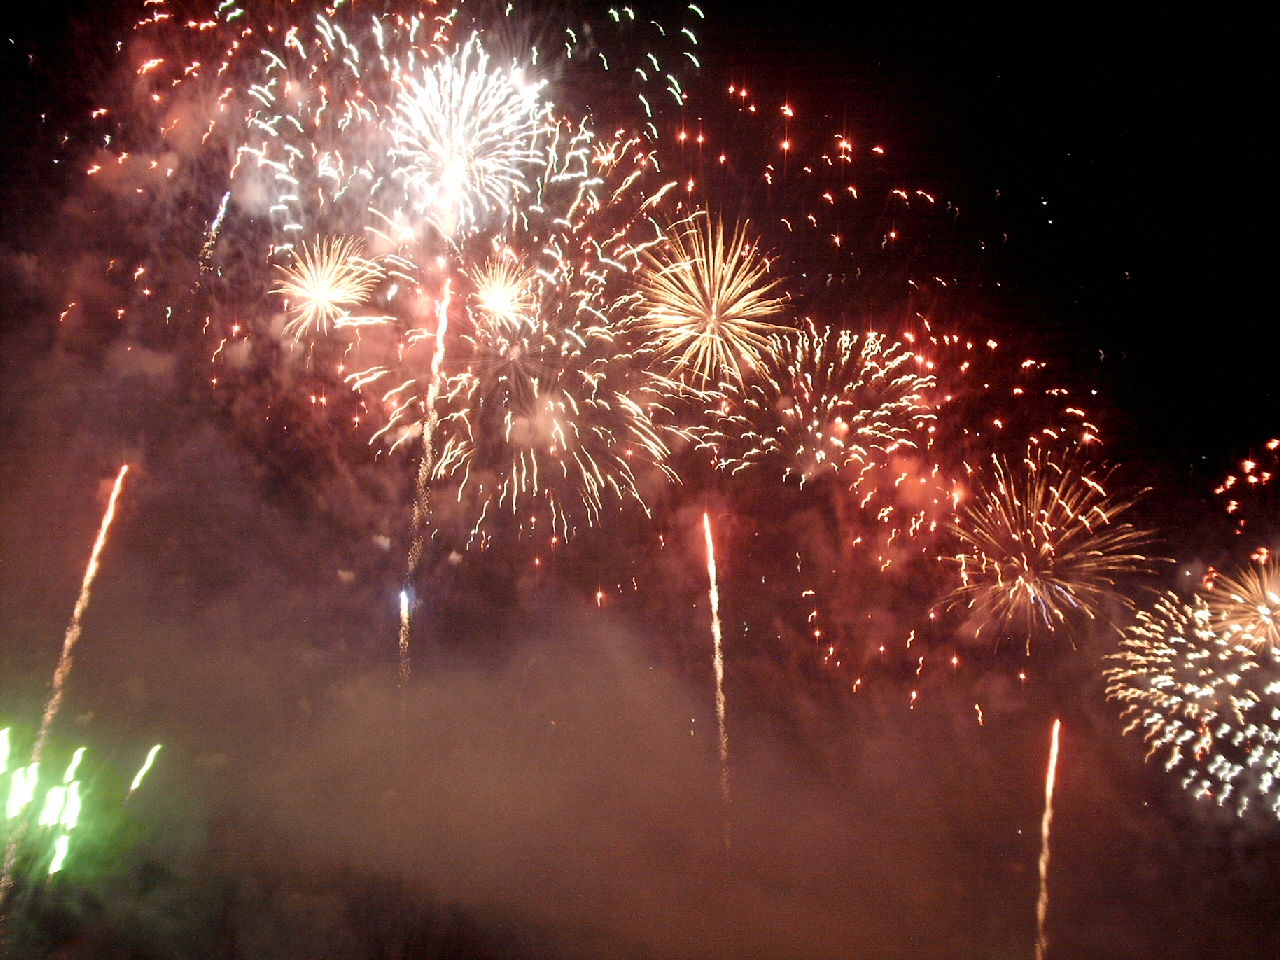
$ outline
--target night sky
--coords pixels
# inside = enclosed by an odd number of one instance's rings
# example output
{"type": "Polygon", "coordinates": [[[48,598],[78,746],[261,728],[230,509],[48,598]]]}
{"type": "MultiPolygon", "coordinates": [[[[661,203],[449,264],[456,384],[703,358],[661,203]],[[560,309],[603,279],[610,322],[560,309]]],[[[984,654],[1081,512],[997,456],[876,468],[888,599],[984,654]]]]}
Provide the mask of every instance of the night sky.
{"type": "MultiPolygon", "coordinates": [[[[102,264],[117,253],[177,264],[181,232],[154,217],[119,222],[81,173],[98,145],[88,111],[121,89],[112,50],[136,15],[132,4],[44,3],[2,31],[5,95],[0,228],[0,723],[31,740],[111,482],[123,461],[131,467],[50,749],[56,762],[86,744],[87,819],[68,870],[49,883],[20,883],[9,913],[10,944],[33,956],[160,958],[997,958],[1033,956],[1045,764],[1052,718],[1063,718],[1049,883],[1049,957],[1140,960],[1280,956],[1279,833],[1274,818],[1233,816],[1187,795],[1123,728],[1100,675],[1116,631],[1089,627],[1072,643],[964,642],[920,618],[937,594],[862,568],[822,584],[823,617],[841,626],[847,662],[833,668],[807,633],[799,591],[833,549],[830,504],[794,488],[689,474],[680,490],[656,496],[652,521],[633,509],[581,533],[534,569],[535,546],[513,539],[485,552],[431,548],[419,580],[412,683],[398,687],[395,640],[413,494],[413,457],[381,455],[311,410],[303,376],[239,381],[234,397],[208,389],[210,342],[191,327],[141,331],[118,320],[102,264]],[[715,516],[725,636],[733,840],[723,843],[702,512],[715,516]],[[875,644],[918,628],[931,669],[917,676],[915,653],[877,657],[875,644]],[[153,742],[166,744],[145,786],[124,801],[129,777],[153,742]]],[[[868,248],[862,273],[820,303],[846,323],[896,322],[917,307],[908,277],[945,277],[927,301],[936,316],[1048,362],[1050,374],[1085,397],[1123,484],[1148,489],[1135,511],[1169,562],[1130,586],[1141,598],[1248,555],[1212,487],[1280,430],[1272,295],[1275,148],[1267,148],[1265,42],[1259,26],[1202,13],[1146,17],[1111,9],[941,15],[795,2],[766,12],[708,0],[689,106],[662,114],[662,130],[731,130],[743,186],[716,195],[722,209],[751,217],[797,273],[807,254],[769,226],[793,194],[759,192],[747,158],[785,127],[724,110],[728,85],[747,85],[761,105],[793,104],[792,136],[835,127],[884,148],[885,181],[928,192],[955,214],[901,214],[902,253],[868,248]]],[[[671,170],[702,170],[703,160],[662,140],[671,170]]],[[[209,209],[218,196],[170,197],[169,213],[209,209]]],[[[1255,513],[1280,548],[1275,492],[1255,513]]],[[[188,264],[165,287],[168,296],[197,271],[188,264]]]]}

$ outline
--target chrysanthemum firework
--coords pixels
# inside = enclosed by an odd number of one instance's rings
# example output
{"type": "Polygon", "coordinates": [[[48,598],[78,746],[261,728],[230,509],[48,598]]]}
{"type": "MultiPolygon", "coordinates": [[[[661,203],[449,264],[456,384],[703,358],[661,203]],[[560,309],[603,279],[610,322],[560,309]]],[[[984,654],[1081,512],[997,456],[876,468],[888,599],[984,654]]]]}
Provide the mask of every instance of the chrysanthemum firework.
{"type": "Polygon", "coordinates": [[[1206,597],[1214,629],[1233,642],[1256,648],[1280,646],[1280,561],[1273,557],[1267,561],[1253,565],[1234,575],[1216,574],[1206,597]]]}
{"type": "Polygon", "coordinates": [[[393,177],[405,191],[409,207],[450,238],[478,227],[486,216],[504,219],[514,201],[528,191],[527,174],[537,165],[550,107],[539,94],[543,84],[526,78],[521,68],[494,65],[476,37],[472,37],[456,52],[433,63],[422,73],[397,77],[399,91],[391,121],[393,177]]]}
{"type": "MultiPolygon", "coordinates": [[[[517,514],[517,526],[568,536],[580,525],[595,523],[609,504],[643,503],[638,474],[648,467],[670,478],[667,443],[650,417],[651,382],[618,342],[617,332],[629,317],[633,301],[627,270],[646,236],[631,238],[637,219],[666,188],[639,176],[645,156],[634,142],[596,139],[586,126],[561,125],[553,130],[544,168],[533,178],[529,195],[492,240],[490,253],[461,270],[462,316],[449,351],[439,403],[438,454],[431,472],[438,510],[460,515],[473,540],[485,538],[500,507],[517,514]]],[[[417,431],[425,418],[423,377],[413,372],[413,354],[401,354],[401,361],[352,374],[354,383],[377,390],[392,409],[384,435],[396,442],[417,431]]]]}
{"type": "Polygon", "coordinates": [[[660,371],[679,378],[687,373],[698,386],[738,383],[762,373],[776,344],[771,335],[782,328],[771,320],[780,315],[784,300],[774,294],[781,278],[770,278],[769,264],[749,238],[747,223],[739,224],[730,234],[721,222],[702,212],[676,228],[664,243],[645,252],[639,282],[641,317],[637,327],[645,334],[660,371]]]}
{"type": "Polygon", "coordinates": [[[794,337],[774,336],[760,377],[729,392],[731,415],[722,422],[714,442],[726,467],[734,471],[753,464],[776,463],[782,478],[797,477],[802,485],[828,473],[839,473],[851,488],[860,476],[898,448],[914,446],[918,431],[934,418],[924,398],[933,381],[930,376],[920,374],[911,351],[882,334],[819,329],[811,322],[794,337]]]}
{"type": "Polygon", "coordinates": [[[308,247],[305,243],[295,252],[293,265],[289,268],[277,267],[279,274],[273,292],[286,298],[290,318],[284,328],[285,335],[298,339],[314,334],[327,335],[332,325],[348,314],[348,308],[365,303],[384,274],[377,263],[363,256],[363,247],[359,240],[348,237],[325,238],[308,247]]]}
{"type": "Polygon", "coordinates": [[[1228,633],[1216,628],[1210,608],[1198,598],[1187,604],[1172,593],[1160,597],[1152,610],[1139,612],[1137,622],[1125,630],[1119,651],[1107,658],[1116,664],[1105,671],[1108,698],[1123,705],[1122,718],[1129,720],[1124,733],[1139,731],[1148,747],[1147,758],[1163,754],[1165,770],[1181,770],[1183,786],[1199,797],[1208,797],[1242,815],[1255,802],[1280,819],[1280,668],[1280,648],[1255,650],[1239,643],[1228,633]]]}
{"type": "Polygon", "coordinates": [[[529,322],[514,326],[478,325],[465,338],[466,368],[449,378],[440,421],[441,450],[435,473],[437,481],[456,483],[458,500],[468,505],[475,537],[495,508],[505,508],[536,525],[539,506],[549,513],[550,532],[566,538],[582,523],[595,523],[608,503],[643,502],[635,471],[646,464],[667,472],[667,446],[649,416],[633,372],[613,357],[614,341],[604,328],[574,323],[572,291],[540,279],[534,285],[535,310],[529,322]]]}
{"type": "Polygon", "coordinates": [[[943,605],[968,609],[980,632],[985,629],[1019,631],[1029,647],[1034,635],[1068,629],[1082,620],[1107,619],[1110,607],[1132,605],[1117,583],[1122,576],[1148,569],[1151,561],[1142,551],[1153,537],[1123,518],[1138,497],[1112,497],[1104,487],[1112,471],[1104,469],[1095,475],[1076,453],[1057,453],[1038,446],[1029,450],[1020,462],[992,456],[993,474],[978,481],[977,490],[951,528],[961,547],[952,559],[962,582],[943,599],[943,605]]]}

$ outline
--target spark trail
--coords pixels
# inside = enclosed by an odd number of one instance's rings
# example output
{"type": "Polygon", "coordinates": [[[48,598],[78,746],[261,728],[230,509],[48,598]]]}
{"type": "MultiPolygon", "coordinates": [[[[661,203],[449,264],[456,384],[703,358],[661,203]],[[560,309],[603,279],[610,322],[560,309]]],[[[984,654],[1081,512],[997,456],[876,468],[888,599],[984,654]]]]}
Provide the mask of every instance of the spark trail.
{"type": "Polygon", "coordinates": [[[64,640],[59,660],[54,674],[52,694],[46,704],[38,734],[32,752],[31,762],[36,763],[40,761],[47,742],[52,724],[61,705],[66,681],[72,666],[72,653],[81,633],[83,616],[90,600],[92,586],[100,565],[100,557],[114,518],[116,505],[129,467],[125,463],[117,475],[84,576],[81,588],[64,640]]]}
{"type": "Polygon", "coordinates": [[[412,540],[408,557],[406,576],[406,588],[401,595],[401,618],[399,636],[399,680],[402,687],[408,683],[411,669],[410,652],[411,608],[407,601],[409,588],[416,578],[425,547],[426,532],[430,511],[430,486],[435,467],[435,435],[438,418],[437,406],[441,387],[451,293],[451,280],[445,280],[438,307],[436,337],[422,426],[423,448],[417,475],[412,524],[412,540]]]}
{"type": "Polygon", "coordinates": [[[724,664],[719,602],[718,577],[712,528],[709,514],[704,512],[703,523],[707,556],[707,564],[716,689],[716,705],[719,739],[720,783],[724,813],[724,840],[727,848],[730,841],[730,824],[728,811],[729,795],[728,741],[726,721],[726,705],[724,687],[724,664]]]}
{"type": "Polygon", "coordinates": [[[1041,826],[1041,850],[1039,860],[1039,892],[1037,906],[1037,925],[1036,960],[1046,960],[1048,948],[1048,941],[1045,931],[1045,924],[1049,901],[1047,882],[1050,859],[1050,833],[1053,811],[1053,798],[1059,749],[1060,731],[1061,723],[1060,719],[1055,719],[1052,729],[1050,753],[1046,772],[1045,793],[1045,805],[1041,826]]]}
{"type": "MultiPolygon", "coordinates": [[[[92,586],[100,565],[100,558],[114,518],[117,503],[129,465],[124,463],[117,474],[103,519],[87,565],[82,584],[64,640],[54,675],[51,694],[46,704],[37,736],[33,746],[30,763],[35,770],[41,759],[49,738],[50,731],[63,699],[65,684],[73,663],[72,654],[81,633],[83,616],[90,600],[92,586]]],[[[20,826],[11,833],[6,849],[3,868],[0,874],[0,907],[4,904],[13,883],[17,852],[25,833],[24,827],[20,826]]],[[[0,941],[4,938],[0,927],[0,941]]]]}

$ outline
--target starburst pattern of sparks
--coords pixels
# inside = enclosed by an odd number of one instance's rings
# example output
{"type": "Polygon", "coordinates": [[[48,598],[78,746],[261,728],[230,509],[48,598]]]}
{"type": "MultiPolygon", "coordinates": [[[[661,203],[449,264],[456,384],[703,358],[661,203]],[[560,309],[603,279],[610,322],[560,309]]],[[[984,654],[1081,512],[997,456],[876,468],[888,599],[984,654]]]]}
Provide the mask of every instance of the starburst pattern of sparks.
{"type": "Polygon", "coordinates": [[[776,344],[771,336],[781,328],[770,319],[779,315],[785,300],[774,294],[782,279],[769,277],[769,263],[750,239],[746,222],[727,232],[724,224],[705,215],[674,230],[665,243],[645,252],[639,287],[642,315],[639,325],[664,372],[677,377],[688,372],[698,385],[738,382],[761,373],[776,344]]]}
{"type": "Polygon", "coordinates": [[[1216,628],[1211,611],[1201,599],[1186,603],[1173,593],[1161,596],[1151,610],[1139,612],[1137,622],[1125,631],[1119,651],[1107,658],[1115,664],[1105,671],[1108,698],[1123,705],[1122,718],[1129,720],[1124,733],[1140,732],[1147,746],[1147,759],[1162,754],[1166,771],[1180,770],[1182,787],[1242,814],[1256,802],[1280,819],[1280,791],[1276,790],[1280,769],[1280,649],[1273,647],[1255,650],[1216,628]]]}
{"type": "Polygon", "coordinates": [[[1137,497],[1112,497],[1104,487],[1111,471],[1095,475],[1075,457],[1036,447],[1015,463],[994,455],[991,481],[979,481],[977,492],[952,528],[961,548],[953,558],[962,582],[943,600],[944,605],[964,607],[978,620],[978,632],[987,627],[1022,631],[1029,648],[1033,635],[1068,628],[1081,618],[1105,619],[1112,604],[1132,605],[1119,586],[1119,577],[1146,569],[1151,561],[1142,551],[1153,537],[1123,518],[1137,497]]]}
{"type": "MultiPolygon", "coordinates": [[[[596,523],[608,503],[643,503],[636,472],[650,468],[667,480],[674,480],[665,433],[651,418],[656,390],[622,345],[619,335],[631,314],[630,273],[643,247],[658,237],[656,225],[639,232],[645,213],[670,188],[668,184],[647,185],[648,154],[635,139],[600,140],[586,126],[557,124],[551,130],[541,170],[529,182],[529,196],[491,236],[489,254],[463,259],[462,275],[470,285],[461,332],[451,347],[439,396],[439,450],[431,469],[431,484],[446,492],[468,527],[467,542],[485,542],[489,522],[503,506],[520,527],[568,538],[579,525],[596,523]],[[532,504],[547,508],[540,522],[532,504]]],[[[417,432],[432,401],[424,395],[421,358],[412,348],[348,375],[350,383],[375,395],[388,412],[386,425],[374,435],[397,444],[417,432]]],[[[427,338],[426,331],[410,333],[406,341],[411,347],[427,338]]]]}
{"type": "Polygon", "coordinates": [[[467,274],[474,287],[473,300],[475,314],[485,326],[505,328],[511,330],[530,323],[535,310],[535,297],[533,293],[534,274],[531,268],[525,266],[514,251],[507,250],[501,257],[488,260],[467,274]]]}
{"type": "Polygon", "coordinates": [[[543,83],[527,80],[519,68],[494,66],[474,35],[455,53],[431,64],[422,74],[401,77],[391,125],[393,176],[409,198],[409,207],[449,237],[479,227],[486,216],[503,217],[517,198],[527,191],[526,170],[539,164],[540,144],[550,107],[539,95],[543,83]]]}
{"type": "Polygon", "coordinates": [[[1273,557],[1265,562],[1252,565],[1235,575],[1216,574],[1206,594],[1206,602],[1212,618],[1214,629],[1233,642],[1256,648],[1280,646],[1280,560],[1273,557]]]}
{"type": "Polygon", "coordinates": [[[298,340],[310,335],[326,335],[349,313],[348,309],[365,303],[384,275],[378,264],[364,257],[361,241],[350,237],[325,238],[310,248],[304,244],[296,251],[294,264],[288,268],[277,266],[278,280],[272,292],[286,298],[290,318],[284,328],[284,334],[298,340]]]}

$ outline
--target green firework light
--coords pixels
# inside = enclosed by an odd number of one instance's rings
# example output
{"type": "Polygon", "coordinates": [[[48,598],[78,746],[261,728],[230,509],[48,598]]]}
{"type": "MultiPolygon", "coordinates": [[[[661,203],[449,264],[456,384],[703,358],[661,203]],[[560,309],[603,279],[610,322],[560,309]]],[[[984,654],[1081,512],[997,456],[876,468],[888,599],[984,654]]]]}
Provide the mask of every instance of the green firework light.
{"type": "MultiPolygon", "coordinates": [[[[38,844],[49,843],[50,856],[47,874],[52,875],[62,871],[72,850],[72,834],[79,824],[84,807],[81,781],[77,779],[77,773],[86,753],[83,745],[75,750],[59,782],[41,783],[40,764],[36,762],[14,767],[10,727],[0,731],[0,799],[5,818],[0,824],[0,839],[18,841],[25,829],[38,844]]],[[[161,747],[158,743],[150,749],[142,766],[133,779],[126,798],[136,790],[152,766],[161,747]]]]}

